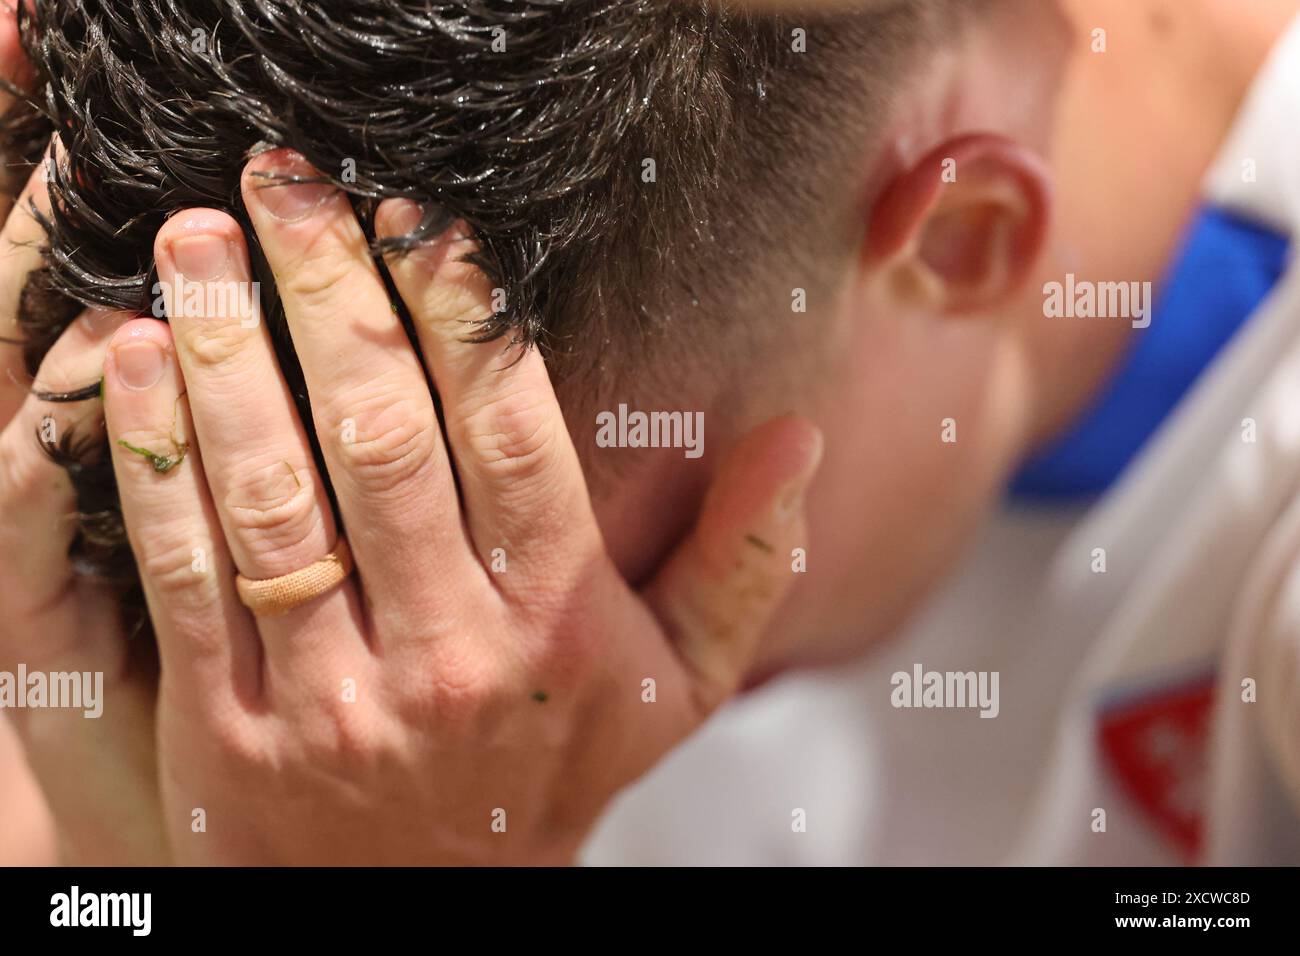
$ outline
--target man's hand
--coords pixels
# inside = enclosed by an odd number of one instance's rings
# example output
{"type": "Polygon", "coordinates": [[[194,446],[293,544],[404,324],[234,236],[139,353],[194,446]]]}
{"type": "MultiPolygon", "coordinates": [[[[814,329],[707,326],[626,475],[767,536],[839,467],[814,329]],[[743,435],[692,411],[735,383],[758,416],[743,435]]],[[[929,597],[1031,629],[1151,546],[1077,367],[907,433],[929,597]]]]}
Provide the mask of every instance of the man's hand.
{"type": "MultiPolygon", "coordinates": [[[[578,461],[540,356],[466,341],[475,320],[490,314],[492,291],[479,271],[460,261],[473,242],[456,230],[387,265],[418,327],[420,344],[446,413],[443,435],[420,360],[406,338],[346,197],[321,184],[273,185],[246,170],[243,197],[276,280],[311,396],[314,422],[299,422],[264,323],[254,323],[248,254],[237,222],[217,210],[193,210],[174,216],[159,233],[154,254],[169,300],[169,325],[141,318],[117,330],[105,366],[106,413],[124,512],[157,633],[163,665],[159,705],[160,760],[166,823],[178,861],[194,863],[567,863],[608,800],[689,733],[737,688],[764,624],[791,579],[790,549],[805,544],[801,498],[820,455],[820,436],[801,419],[779,419],[745,438],[723,466],[694,532],[641,595],[629,590],[605,553],[578,461]],[[337,550],[344,532],[358,571],[337,586],[283,614],[256,617],[240,602],[235,573],[256,581],[294,573],[337,550]],[[337,527],[305,430],[315,427],[343,520],[337,527]]],[[[377,212],[381,235],[404,235],[421,215],[412,203],[389,200],[377,212]]],[[[252,161],[252,171],[315,177],[296,154],[276,150],[252,161]]]]}

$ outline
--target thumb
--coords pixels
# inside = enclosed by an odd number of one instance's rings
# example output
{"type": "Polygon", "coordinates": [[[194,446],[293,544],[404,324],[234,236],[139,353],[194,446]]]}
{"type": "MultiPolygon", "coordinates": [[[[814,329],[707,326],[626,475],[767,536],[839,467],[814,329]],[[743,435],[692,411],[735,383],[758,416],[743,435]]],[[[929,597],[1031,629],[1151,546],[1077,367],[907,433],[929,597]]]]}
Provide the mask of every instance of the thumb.
{"type": "Polygon", "coordinates": [[[794,579],[791,550],[808,546],[803,500],[822,457],[822,434],[810,421],[789,415],[768,422],[746,435],[727,458],[711,486],[695,528],[646,587],[644,597],[664,628],[695,683],[695,696],[704,717],[734,693],[755,656],[760,636],[794,579]]]}

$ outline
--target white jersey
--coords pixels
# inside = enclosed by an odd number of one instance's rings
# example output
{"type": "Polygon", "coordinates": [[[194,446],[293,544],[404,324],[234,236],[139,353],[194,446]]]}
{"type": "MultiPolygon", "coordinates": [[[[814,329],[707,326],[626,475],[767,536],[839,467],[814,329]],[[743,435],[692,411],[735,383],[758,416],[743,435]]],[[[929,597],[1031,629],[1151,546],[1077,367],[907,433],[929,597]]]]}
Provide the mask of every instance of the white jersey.
{"type": "MultiPolygon", "coordinates": [[[[589,843],[583,858],[592,864],[1300,864],[1300,270],[1290,269],[1102,501],[1084,510],[1007,508],[988,524],[953,579],[903,634],[864,664],[832,674],[791,675],[735,703],[615,803],[589,843]],[[984,720],[976,708],[897,708],[895,673],[912,674],[918,665],[928,671],[998,673],[998,716],[984,720]]],[[[1300,236],[1300,27],[1297,23],[1280,43],[1261,74],[1205,186],[1208,200],[1293,236],[1300,236]]]]}

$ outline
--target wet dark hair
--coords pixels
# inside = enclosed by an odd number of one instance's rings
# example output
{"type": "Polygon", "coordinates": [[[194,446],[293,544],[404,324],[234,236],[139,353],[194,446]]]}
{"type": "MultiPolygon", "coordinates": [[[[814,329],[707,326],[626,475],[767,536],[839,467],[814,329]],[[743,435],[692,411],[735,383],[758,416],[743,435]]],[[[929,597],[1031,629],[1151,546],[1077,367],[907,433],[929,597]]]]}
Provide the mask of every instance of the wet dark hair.
{"type": "MultiPolygon", "coordinates": [[[[33,91],[4,121],[9,153],[35,163],[53,132],[63,155],[51,170],[47,265],[33,274],[21,298],[19,319],[30,374],[83,305],[147,312],[154,283],[153,237],[168,215],[197,204],[225,209],[244,225],[281,363],[306,422],[307,395],[270,276],[242,207],[238,180],[246,158],[260,147],[292,146],[350,197],[369,235],[372,208],[383,197],[405,196],[427,204],[420,228],[389,245],[405,249],[463,217],[483,247],[476,261],[505,293],[506,309],[471,332],[486,341],[502,337],[542,348],[559,378],[621,374],[660,342],[737,324],[737,289],[763,268],[759,244],[784,252],[801,245],[817,258],[828,242],[817,220],[863,137],[854,117],[872,95],[864,77],[882,73],[920,29],[919,0],[895,0],[888,10],[835,16],[757,17],[718,6],[651,0],[39,0],[31,14],[18,4],[22,40],[37,74],[33,91]]],[[[49,451],[72,475],[82,522],[71,554],[78,568],[122,586],[128,613],[143,621],[137,574],[123,528],[106,444],[68,433],[49,451]]]]}

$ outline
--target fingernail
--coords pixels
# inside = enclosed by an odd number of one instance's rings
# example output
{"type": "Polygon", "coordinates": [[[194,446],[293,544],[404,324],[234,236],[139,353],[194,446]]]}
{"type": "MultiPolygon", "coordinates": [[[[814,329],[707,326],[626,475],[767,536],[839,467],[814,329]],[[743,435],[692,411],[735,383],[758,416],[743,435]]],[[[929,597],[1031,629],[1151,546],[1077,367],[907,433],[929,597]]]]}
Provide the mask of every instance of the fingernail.
{"type": "MultiPolygon", "coordinates": [[[[428,213],[436,208],[407,199],[385,200],[384,214],[379,225],[380,234],[386,238],[394,238],[406,236],[415,230],[424,220],[428,213]]],[[[457,219],[451,222],[438,233],[431,235],[422,249],[435,249],[450,242],[465,240],[471,238],[471,232],[465,221],[457,219]]],[[[434,229],[438,226],[437,216],[434,216],[434,229]]]]}
{"type": "Polygon", "coordinates": [[[115,315],[120,314],[109,310],[92,308],[86,310],[81,316],[81,321],[84,327],[93,333],[98,332],[104,323],[113,319],[115,315]]]}
{"type": "Polygon", "coordinates": [[[217,278],[225,273],[230,258],[229,243],[225,238],[210,234],[182,237],[170,243],[170,251],[177,271],[186,278],[197,281],[205,281],[217,278]]]}
{"type": "Polygon", "coordinates": [[[823,449],[823,439],[819,429],[815,434],[814,442],[805,466],[801,473],[786,484],[777,496],[777,514],[780,519],[789,520],[802,511],[808,490],[820,465],[823,449]]]}
{"type": "Polygon", "coordinates": [[[114,365],[119,382],[128,390],[146,390],[156,385],[161,378],[166,368],[166,357],[161,347],[151,340],[137,340],[128,342],[116,348],[114,352],[114,365]]]}
{"type": "Polygon", "coordinates": [[[303,220],[335,192],[334,186],[327,183],[295,183],[283,184],[277,181],[277,177],[319,177],[319,173],[299,155],[268,155],[268,159],[260,160],[254,168],[255,172],[266,173],[270,176],[256,176],[253,193],[272,216],[284,222],[295,222],[303,220]]]}
{"type": "Polygon", "coordinates": [[[412,200],[395,200],[390,210],[387,214],[387,219],[385,232],[389,235],[395,237],[406,235],[418,227],[423,219],[424,211],[422,206],[412,200]]]}

